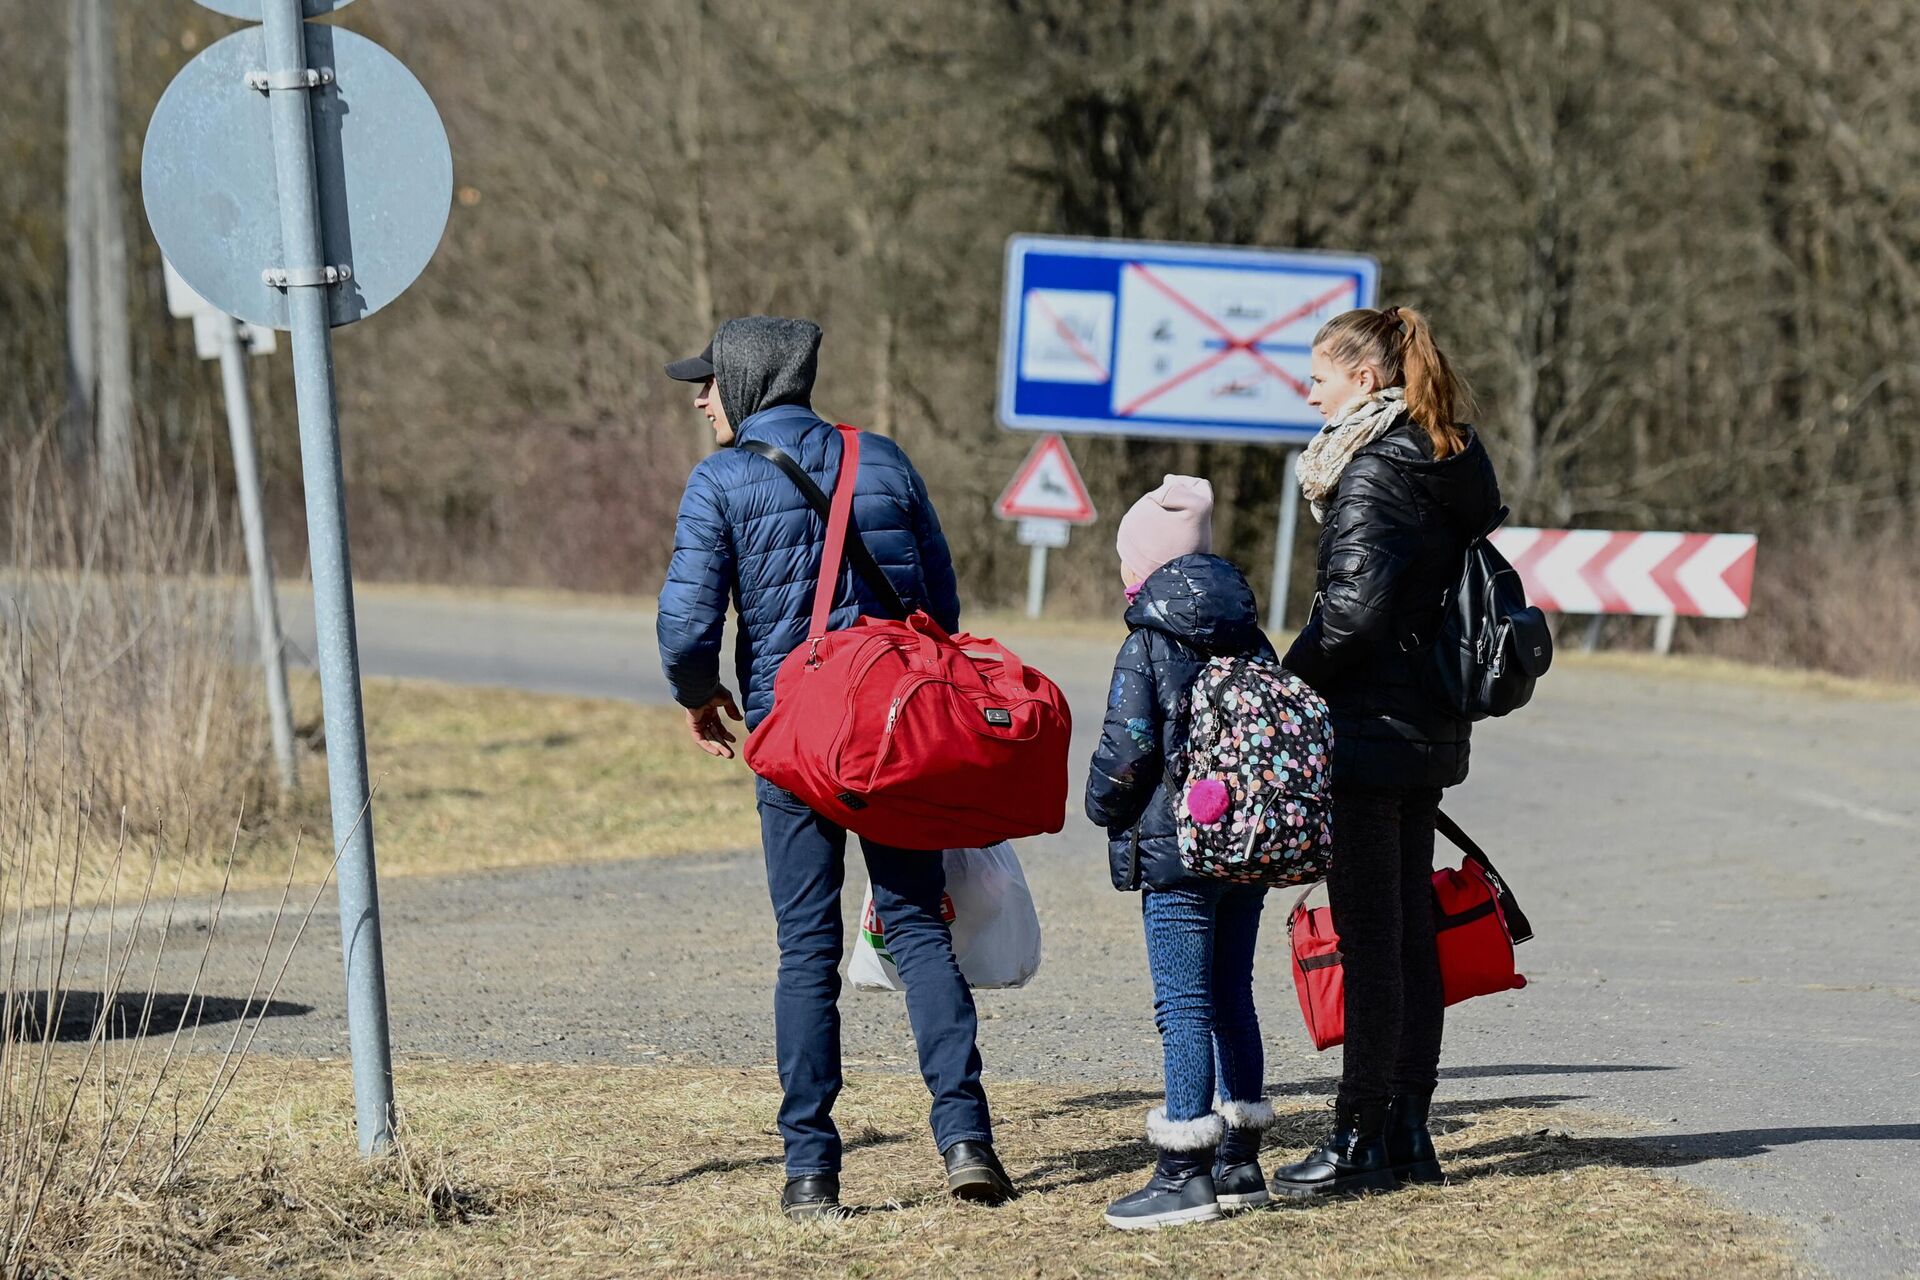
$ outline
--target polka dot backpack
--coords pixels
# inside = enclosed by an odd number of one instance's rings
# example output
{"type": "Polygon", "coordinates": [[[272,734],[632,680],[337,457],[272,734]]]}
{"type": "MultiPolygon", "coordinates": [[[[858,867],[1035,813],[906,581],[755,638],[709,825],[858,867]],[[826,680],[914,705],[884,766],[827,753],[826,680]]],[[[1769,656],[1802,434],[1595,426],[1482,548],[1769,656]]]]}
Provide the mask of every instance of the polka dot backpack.
{"type": "Polygon", "coordinates": [[[1332,728],[1327,704],[1313,689],[1275,662],[1241,657],[1214,657],[1192,688],[1185,784],[1175,806],[1178,847],[1184,866],[1195,875],[1249,885],[1283,886],[1308,883],[1324,878],[1331,853],[1331,774],[1332,728]]]}

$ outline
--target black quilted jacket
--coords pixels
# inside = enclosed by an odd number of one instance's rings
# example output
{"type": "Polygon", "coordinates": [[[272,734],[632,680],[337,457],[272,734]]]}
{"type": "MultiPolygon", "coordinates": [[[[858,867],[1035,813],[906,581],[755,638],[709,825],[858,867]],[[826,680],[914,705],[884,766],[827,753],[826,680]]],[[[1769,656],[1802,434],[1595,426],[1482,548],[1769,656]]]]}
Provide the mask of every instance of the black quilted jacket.
{"type": "Polygon", "coordinates": [[[1448,787],[1463,781],[1468,771],[1470,725],[1437,709],[1417,685],[1417,662],[1430,661],[1423,647],[1437,624],[1442,597],[1459,579],[1469,538],[1487,527],[1499,507],[1499,489],[1490,458],[1476,435],[1460,454],[1435,462],[1425,430],[1405,421],[1354,456],[1341,476],[1318,546],[1316,606],[1308,623],[1289,649],[1283,663],[1328,699],[1336,733],[1332,773],[1335,787],[1448,787]]]}
{"type": "Polygon", "coordinates": [[[1184,784],[1184,763],[1190,728],[1189,700],[1193,684],[1212,657],[1248,655],[1272,660],[1273,649],[1260,628],[1254,594],[1238,568],[1213,555],[1190,555],[1171,561],[1148,578],[1125,616],[1131,632],[1117,656],[1105,722],[1089,773],[1085,809],[1090,819],[1108,830],[1111,878],[1118,889],[1171,889],[1190,879],[1178,854],[1172,798],[1184,784]]]}

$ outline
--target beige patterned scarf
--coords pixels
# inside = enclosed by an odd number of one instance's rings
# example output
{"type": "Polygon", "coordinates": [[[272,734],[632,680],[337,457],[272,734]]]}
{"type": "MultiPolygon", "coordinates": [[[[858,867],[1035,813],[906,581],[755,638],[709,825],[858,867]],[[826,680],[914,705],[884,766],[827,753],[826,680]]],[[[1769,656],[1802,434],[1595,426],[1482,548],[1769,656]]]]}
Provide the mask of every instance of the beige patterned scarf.
{"type": "Polygon", "coordinates": [[[1395,385],[1353,400],[1328,422],[1304,450],[1297,467],[1300,485],[1317,521],[1325,523],[1329,504],[1340,478],[1353,455],[1391,430],[1405,414],[1404,389],[1395,385]]]}

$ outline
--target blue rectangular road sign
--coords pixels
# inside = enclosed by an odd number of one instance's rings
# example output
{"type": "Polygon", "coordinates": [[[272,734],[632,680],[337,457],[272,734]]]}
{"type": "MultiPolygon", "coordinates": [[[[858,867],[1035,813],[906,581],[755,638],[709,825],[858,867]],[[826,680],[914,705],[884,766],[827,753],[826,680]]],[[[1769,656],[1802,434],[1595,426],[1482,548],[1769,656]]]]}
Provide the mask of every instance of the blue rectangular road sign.
{"type": "Polygon", "coordinates": [[[1323,420],[1306,401],[1311,336],[1326,318],[1353,307],[1374,305],[1379,269],[1374,259],[1358,255],[1016,234],[1008,243],[998,405],[999,420],[1010,429],[1299,444],[1316,434],[1323,420]]]}

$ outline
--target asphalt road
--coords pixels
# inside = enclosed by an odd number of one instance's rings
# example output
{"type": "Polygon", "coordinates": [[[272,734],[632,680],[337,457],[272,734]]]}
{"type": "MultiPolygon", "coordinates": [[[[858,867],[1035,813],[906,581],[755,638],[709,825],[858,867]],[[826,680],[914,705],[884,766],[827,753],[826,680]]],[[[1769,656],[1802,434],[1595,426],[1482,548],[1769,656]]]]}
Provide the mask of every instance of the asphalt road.
{"type": "MultiPolygon", "coordinates": [[[[1443,1097],[1563,1103],[1654,1124],[1636,1138],[1648,1161],[1797,1227],[1814,1262],[1840,1276],[1920,1273],[1920,888],[1912,853],[1920,830],[1920,702],[1848,699],[1762,685],[1597,671],[1569,664],[1546,680],[1532,707],[1478,731],[1472,780],[1449,796],[1448,808],[1489,847],[1534,920],[1538,937],[1521,951],[1529,988],[1450,1010],[1443,1097]]],[[[770,1063],[771,925],[757,852],[716,850],[712,856],[392,883],[383,889],[396,1051],[491,1059],[770,1063]]],[[[1158,1060],[1136,899],[1107,888],[1100,836],[1077,819],[1061,837],[1026,842],[1021,851],[1047,933],[1046,966],[1026,991],[982,993],[982,1048],[992,1074],[1137,1089],[1143,1112],[1157,1083],[1158,1060]]],[[[359,609],[365,671],[645,700],[663,699],[648,617],[638,611],[370,594],[359,609]]],[[[274,1053],[344,1053],[336,926],[325,914],[297,957],[259,1046],[274,1053]]],[[[1338,1062],[1306,1043],[1284,965],[1283,899],[1275,895],[1259,975],[1271,1084],[1278,1094],[1326,1094],[1338,1062]]],[[[849,1065],[910,1071],[912,1045],[897,997],[849,992],[842,1000],[849,1065]]],[[[1111,649],[1093,642],[1010,636],[1030,662],[1061,679],[1087,728],[1102,705],[1111,649]]],[[[269,912],[248,900],[222,923],[214,990],[239,996],[269,912]]],[[[304,602],[288,597],[289,633],[311,646],[304,602]]]]}

